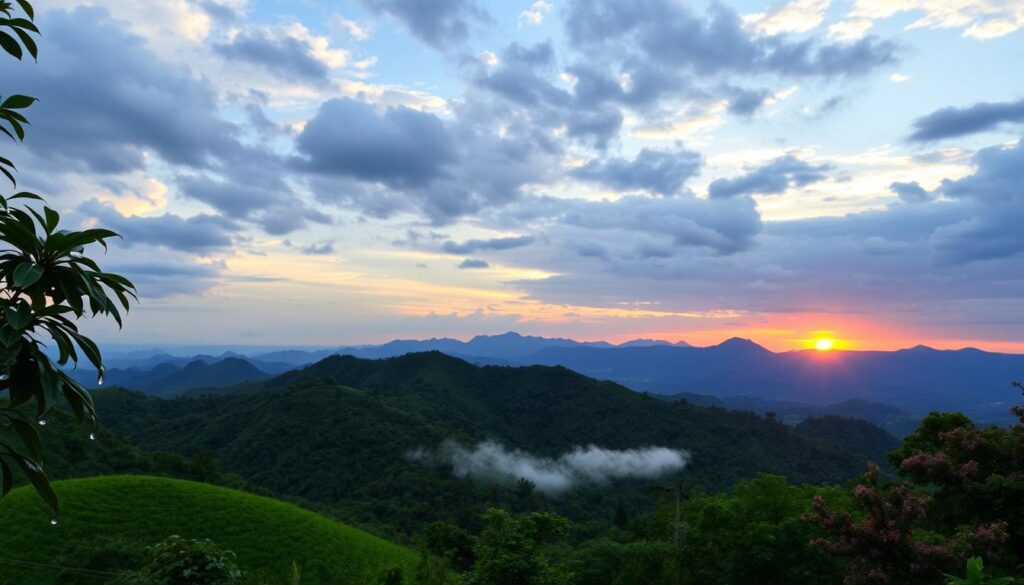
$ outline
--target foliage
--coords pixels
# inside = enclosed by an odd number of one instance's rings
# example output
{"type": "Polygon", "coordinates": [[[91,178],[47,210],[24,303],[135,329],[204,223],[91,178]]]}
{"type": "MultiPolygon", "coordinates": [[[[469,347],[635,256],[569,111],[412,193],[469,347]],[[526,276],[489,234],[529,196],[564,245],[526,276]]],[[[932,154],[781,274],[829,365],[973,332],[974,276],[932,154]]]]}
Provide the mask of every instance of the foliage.
{"type": "MultiPolygon", "coordinates": [[[[816,502],[815,511],[806,518],[829,531],[833,538],[820,543],[825,552],[850,558],[847,583],[929,583],[973,555],[985,555],[999,572],[1007,572],[1024,565],[1024,406],[1011,409],[1020,421],[1009,427],[977,428],[969,418],[959,413],[931,413],[889,458],[903,479],[900,484],[882,485],[876,467],[854,489],[859,516],[846,511],[830,510],[823,502],[816,502]]],[[[1014,384],[1024,392],[1024,384],[1014,384]]]]}
{"type": "Polygon", "coordinates": [[[978,429],[969,419],[959,414],[933,414],[926,418],[919,429],[906,440],[903,447],[891,456],[903,477],[929,489],[935,503],[929,517],[930,525],[937,528],[948,526],[982,527],[996,523],[1004,523],[1008,532],[1004,553],[1018,564],[1024,564],[1024,408],[1017,406],[1013,410],[1020,420],[1010,427],[993,427],[978,429]]]}
{"type": "Polygon", "coordinates": [[[1013,577],[990,578],[985,573],[983,561],[981,557],[972,557],[966,561],[966,575],[964,579],[953,575],[945,575],[948,580],[947,585],[996,585],[998,584],[1011,585],[1016,581],[1013,577]]]}
{"type": "Polygon", "coordinates": [[[478,367],[442,354],[425,353],[378,361],[336,357],[269,381],[249,384],[222,395],[157,400],[119,390],[96,393],[97,404],[107,415],[111,430],[146,449],[176,451],[189,457],[207,452],[220,467],[270,491],[331,507],[343,518],[395,538],[406,538],[438,520],[478,532],[486,509],[497,506],[514,512],[551,511],[572,519],[582,537],[601,535],[615,520],[617,509],[642,510],[653,504],[645,481],[617,481],[608,485],[581,485],[563,497],[548,496],[525,483],[500,484],[456,478],[449,467],[425,465],[407,458],[411,450],[435,447],[449,438],[470,446],[482,440],[493,440],[550,458],[590,442],[613,450],[652,445],[685,448],[693,454],[693,463],[682,472],[695,484],[709,490],[725,489],[762,471],[784,475],[798,482],[844,481],[863,469],[863,459],[824,441],[801,436],[783,425],[770,424],[755,415],[666,402],[612,384],[584,377],[563,368],[537,367],[524,368],[478,367]]]}
{"type": "Polygon", "coordinates": [[[140,570],[118,580],[118,584],[129,585],[237,585],[243,576],[236,563],[234,553],[221,549],[208,539],[189,539],[174,535],[146,549],[147,562],[140,570]]]}
{"type": "Polygon", "coordinates": [[[504,510],[491,509],[484,516],[485,527],[477,540],[474,552],[476,558],[472,569],[465,578],[466,585],[559,585],[569,582],[569,572],[552,559],[550,545],[566,537],[568,533],[569,523],[566,519],[550,513],[533,513],[517,517],[504,510]]]}
{"type": "MultiPolygon", "coordinates": [[[[854,489],[854,496],[863,513],[858,519],[848,511],[833,511],[820,499],[815,499],[813,512],[805,516],[806,520],[815,523],[832,535],[831,539],[819,539],[816,543],[826,554],[851,558],[844,584],[933,583],[941,570],[955,558],[954,542],[946,542],[937,535],[923,532],[918,528],[927,511],[930,498],[914,489],[913,484],[882,485],[878,468],[871,465],[865,477],[854,489]]],[[[996,541],[1002,534],[997,526],[990,537],[996,541]]]]}
{"type": "MultiPolygon", "coordinates": [[[[187,481],[140,476],[111,476],[54,482],[68,508],[57,527],[45,523],[45,508],[26,487],[17,489],[0,503],[0,550],[5,551],[4,557],[51,565],[64,558],[69,566],[90,567],[92,554],[76,555],[77,560],[66,556],[73,547],[86,551],[97,538],[150,545],[176,534],[187,539],[208,539],[237,554],[237,563],[250,581],[276,585],[291,581],[294,563],[300,568],[302,585],[361,585],[374,582],[383,569],[399,565],[410,576],[418,561],[415,552],[284,502],[224,488],[187,481]]],[[[48,584],[56,577],[52,572],[5,564],[1,571],[19,583],[48,584]]],[[[141,565],[128,558],[124,564],[105,570],[138,569],[141,565]]],[[[112,547],[110,555],[119,554],[120,547],[112,547]]]]}
{"type": "MultiPolygon", "coordinates": [[[[106,248],[106,240],[118,236],[112,231],[96,228],[79,231],[60,230],[60,213],[43,204],[41,212],[30,206],[16,207],[12,203],[43,199],[26,191],[0,197],[0,389],[0,398],[8,394],[7,406],[0,406],[0,426],[10,428],[19,439],[20,450],[14,441],[0,441],[0,496],[6,495],[13,485],[13,468],[19,468],[57,516],[60,504],[42,467],[43,445],[36,425],[45,424],[47,415],[63,398],[81,423],[88,416],[95,424],[96,412],[88,392],[58,366],[78,365],[80,352],[102,376],[103,366],[100,350],[94,342],[80,333],[74,321],[89,314],[111,316],[121,325],[121,311],[129,310],[129,298],[136,297],[132,283],[120,275],[103,272],[96,262],[83,254],[86,247],[96,243],[106,248]],[[60,354],[56,364],[43,351],[45,340],[52,340],[60,354]],[[30,403],[35,405],[34,419],[25,410],[30,403]]],[[[14,0],[28,18],[19,17],[12,2],[0,0],[0,48],[20,60],[26,52],[35,59],[38,50],[31,34],[37,34],[32,6],[27,0],[14,0]]],[[[19,112],[35,103],[35,98],[12,94],[0,102],[0,130],[14,141],[23,141],[28,120],[19,112]]],[[[14,166],[9,159],[0,156],[0,171],[15,186],[14,166]]]]}

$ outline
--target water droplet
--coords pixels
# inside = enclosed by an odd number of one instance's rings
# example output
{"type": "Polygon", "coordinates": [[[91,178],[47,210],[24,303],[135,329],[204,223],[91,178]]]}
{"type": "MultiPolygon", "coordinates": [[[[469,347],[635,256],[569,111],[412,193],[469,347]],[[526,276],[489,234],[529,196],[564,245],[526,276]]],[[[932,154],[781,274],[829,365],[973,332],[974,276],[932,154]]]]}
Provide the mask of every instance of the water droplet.
{"type": "Polygon", "coordinates": [[[51,525],[57,525],[58,523],[58,518],[55,517],[50,520],[51,525]]]}
{"type": "Polygon", "coordinates": [[[37,421],[40,426],[44,426],[48,424],[48,423],[47,419],[43,418],[39,418],[38,421],[37,421]]]}
{"type": "Polygon", "coordinates": [[[96,440],[96,433],[94,432],[90,432],[89,437],[90,440],[96,440]]]}
{"type": "Polygon", "coordinates": [[[101,368],[98,373],[97,381],[97,385],[103,385],[104,382],[105,370],[101,368]]]}

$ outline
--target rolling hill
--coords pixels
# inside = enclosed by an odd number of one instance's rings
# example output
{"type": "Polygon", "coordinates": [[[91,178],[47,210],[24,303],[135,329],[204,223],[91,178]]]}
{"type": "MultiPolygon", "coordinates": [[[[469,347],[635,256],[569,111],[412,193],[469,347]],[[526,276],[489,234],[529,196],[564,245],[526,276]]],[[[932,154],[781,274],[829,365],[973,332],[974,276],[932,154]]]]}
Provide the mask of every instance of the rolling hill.
{"type": "MultiPolygon", "coordinates": [[[[556,457],[576,447],[590,445],[622,450],[655,446],[688,450],[693,459],[680,477],[708,489],[726,488],[761,471],[785,475],[798,482],[842,481],[863,471],[866,458],[841,447],[806,436],[755,415],[668,402],[611,383],[594,380],[560,367],[479,367],[434,351],[377,361],[337,356],[263,382],[246,384],[227,394],[161,400],[123,391],[102,391],[95,396],[104,421],[114,432],[147,449],[210,453],[223,469],[271,491],[333,507],[352,522],[408,534],[439,518],[470,526],[488,506],[501,505],[514,509],[522,505],[514,486],[455,476],[450,466],[428,466],[409,457],[417,449],[432,449],[451,439],[469,447],[488,440],[539,457],[556,457]]],[[[618,480],[609,484],[581,485],[564,497],[527,494],[540,504],[579,519],[608,523],[619,499],[646,500],[648,481],[618,480]]]]}
{"type": "MultiPolygon", "coordinates": [[[[417,558],[413,552],[372,535],[283,502],[238,491],[188,481],[141,476],[112,476],[54,482],[54,486],[62,501],[63,515],[58,525],[50,525],[48,511],[29,488],[19,488],[0,501],[0,574],[16,583],[53,584],[59,571],[54,566],[68,563],[68,550],[102,539],[150,546],[171,535],[212,540],[221,547],[236,552],[239,567],[267,583],[289,583],[293,561],[301,570],[303,584],[360,585],[373,582],[384,569],[399,565],[410,575],[417,558]]],[[[97,577],[96,583],[108,582],[111,577],[97,577]]]]}
{"type": "MultiPolygon", "coordinates": [[[[195,389],[231,385],[243,382],[267,379],[269,375],[244,358],[228,357],[216,360],[192,359],[183,365],[179,365],[174,362],[163,362],[151,368],[139,367],[128,369],[108,369],[105,374],[105,383],[124,387],[156,396],[173,396],[195,389]]],[[[88,387],[96,387],[96,371],[83,369],[69,372],[71,376],[88,387]]]]}

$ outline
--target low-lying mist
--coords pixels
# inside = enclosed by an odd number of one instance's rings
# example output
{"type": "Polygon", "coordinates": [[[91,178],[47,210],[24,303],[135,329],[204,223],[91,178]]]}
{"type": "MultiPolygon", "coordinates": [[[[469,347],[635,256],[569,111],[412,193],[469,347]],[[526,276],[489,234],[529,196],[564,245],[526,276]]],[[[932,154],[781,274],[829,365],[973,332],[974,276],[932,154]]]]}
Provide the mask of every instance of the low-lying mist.
{"type": "Polygon", "coordinates": [[[411,460],[429,464],[451,464],[455,476],[504,483],[525,479],[535,484],[538,490],[548,494],[558,494],[582,483],[604,483],[614,479],[635,478],[650,479],[683,469],[691,459],[688,451],[656,446],[622,450],[606,449],[595,445],[579,446],[555,458],[536,456],[517,449],[511,449],[492,441],[481,442],[470,448],[454,441],[446,441],[434,450],[419,448],[408,453],[411,460]]]}

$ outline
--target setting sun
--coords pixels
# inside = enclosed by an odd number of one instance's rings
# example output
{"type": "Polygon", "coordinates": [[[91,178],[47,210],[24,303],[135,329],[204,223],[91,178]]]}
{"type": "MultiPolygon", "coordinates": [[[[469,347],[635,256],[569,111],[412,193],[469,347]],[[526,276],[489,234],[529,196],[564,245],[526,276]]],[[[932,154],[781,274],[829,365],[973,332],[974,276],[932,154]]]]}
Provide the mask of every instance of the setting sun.
{"type": "Polygon", "coordinates": [[[821,338],[815,341],[815,349],[822,351],[827,351],[833,349],[833,340],[828,338],[821,338]]]}

